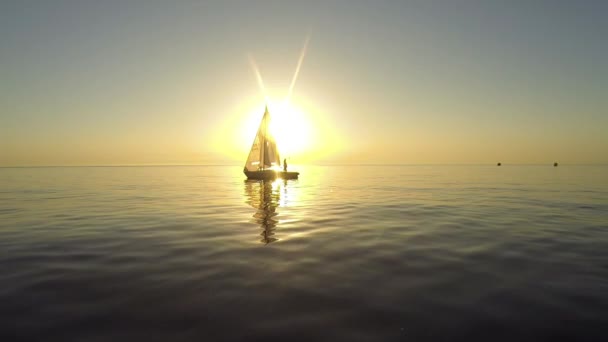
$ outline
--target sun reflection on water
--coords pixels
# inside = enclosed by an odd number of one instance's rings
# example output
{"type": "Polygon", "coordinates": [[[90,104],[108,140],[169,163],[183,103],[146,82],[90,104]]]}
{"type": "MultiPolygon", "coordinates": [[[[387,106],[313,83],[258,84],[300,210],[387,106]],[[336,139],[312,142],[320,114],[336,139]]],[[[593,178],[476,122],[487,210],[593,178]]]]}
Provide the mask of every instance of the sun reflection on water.
{"type": "MultiPolygon", "coordinates": [[[[243,180],[242,201],[255,210],[245,219],[257,226],[260,236],[257,240],[265,244],[276,242],[284,243],[289,240],[305,238],[315,238],[319,234],[336,229],[318,209],[318,203],[328,200],[335,199],[336,194],[332,193],[332,187],[325,184],[324,180],[328,177],[327,168],[313,168],[303,165],[293,165],[294,169],[300,171],[304,175],[303,179],[287,180],[278,178],[274,180],[265,181],[259,180],[243,180]],[[319,220],[323,221],[320,225],[319,220]]],[[[245,240],[251,241],[249,237],[245,240]]]]}
{"type": "Polygon", "coordinates": [[[253,221],[259,225],[262,229],[260,234],[261,238],[260,242],[267,244],[280,240],[275,237],[275,229],[279,222],[277,209],[281,204],[281,187],[286,186],[287,181],[277,179],[273,181],[255,180],[245,180],[244,185],[246,203],[258,210],[253,215],[253,221]]]}

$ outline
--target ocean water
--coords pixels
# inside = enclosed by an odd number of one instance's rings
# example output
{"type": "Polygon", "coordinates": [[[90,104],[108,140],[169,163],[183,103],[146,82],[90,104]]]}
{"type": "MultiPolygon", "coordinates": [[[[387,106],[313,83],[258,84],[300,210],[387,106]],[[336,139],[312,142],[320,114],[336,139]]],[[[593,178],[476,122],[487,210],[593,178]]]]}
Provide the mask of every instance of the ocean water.
{"type": "Polygon", "coordinates": [[[0,341],[473,341],[608,341],[608,166],[505,166],[354,166],[300,167],[301,177],[298,181],[246,182],[240,167],[98,167],[0,168],[0,341]]]}

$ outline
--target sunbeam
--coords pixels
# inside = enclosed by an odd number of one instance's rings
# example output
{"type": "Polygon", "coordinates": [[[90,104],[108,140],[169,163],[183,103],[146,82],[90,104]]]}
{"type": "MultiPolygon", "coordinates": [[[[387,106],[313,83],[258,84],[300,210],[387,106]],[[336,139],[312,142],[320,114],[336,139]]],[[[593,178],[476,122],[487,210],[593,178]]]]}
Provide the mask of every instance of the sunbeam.
{"type": "Polygon", "coordinates": [[[287,95],[285,99],[285,103],[289,103],[296,82],[302,65],[304,59],[306,54],[308,45],[310,38],[310,33],[309,33],[306,38],[295,70],[287,95]]]}
{"type": "Polygon", "coordinates": [[[268,103],[268,95],[266,91],[262,77],[259,71],[259,69],[252,55],[248,54],[249,61],[251,65],[253,72],[254,72],[259,86],[265,101],[265,103],[268,103]]]}

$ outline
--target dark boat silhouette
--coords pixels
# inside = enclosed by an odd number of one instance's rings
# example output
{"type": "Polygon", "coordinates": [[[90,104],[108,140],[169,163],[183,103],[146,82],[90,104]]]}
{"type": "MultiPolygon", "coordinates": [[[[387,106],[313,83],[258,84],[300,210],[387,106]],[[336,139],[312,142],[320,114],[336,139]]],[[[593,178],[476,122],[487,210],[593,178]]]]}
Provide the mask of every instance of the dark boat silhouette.
{"type": "Polygon", "coordinates": [[[270,115],[267,106],[257,132],[244,168],[244,172],[248,179],[265,180],[270,180],[278,178],[287,179],[297,179],[300,172],[288,172],[285,167],[281,171],[281,161],[276,142],[269,129],[270,115]]]}

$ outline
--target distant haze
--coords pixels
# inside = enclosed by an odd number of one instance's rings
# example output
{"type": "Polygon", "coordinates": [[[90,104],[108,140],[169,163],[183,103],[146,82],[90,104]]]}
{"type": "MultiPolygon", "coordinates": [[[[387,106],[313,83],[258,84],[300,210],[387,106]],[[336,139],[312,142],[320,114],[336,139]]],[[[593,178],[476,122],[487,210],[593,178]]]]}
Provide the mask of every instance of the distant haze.
{"type": "Polygon", "coordinates": [[[243,164],[255,132],[239,123],[260,121],[265,102],[247,56],[254,56],[269,95],[279,100],[286,96],[305,37],[310,33],[310,44],[291,98],[311,125],[309,150],[288,155],[294,163],[554,163],[608,163],[608,1],[413,1],[391,2],[357,1],[308,2],[232,1],[223,2],[115,1],[16,1],[0,3],[0,166],[155,164],[243,164]]]}

